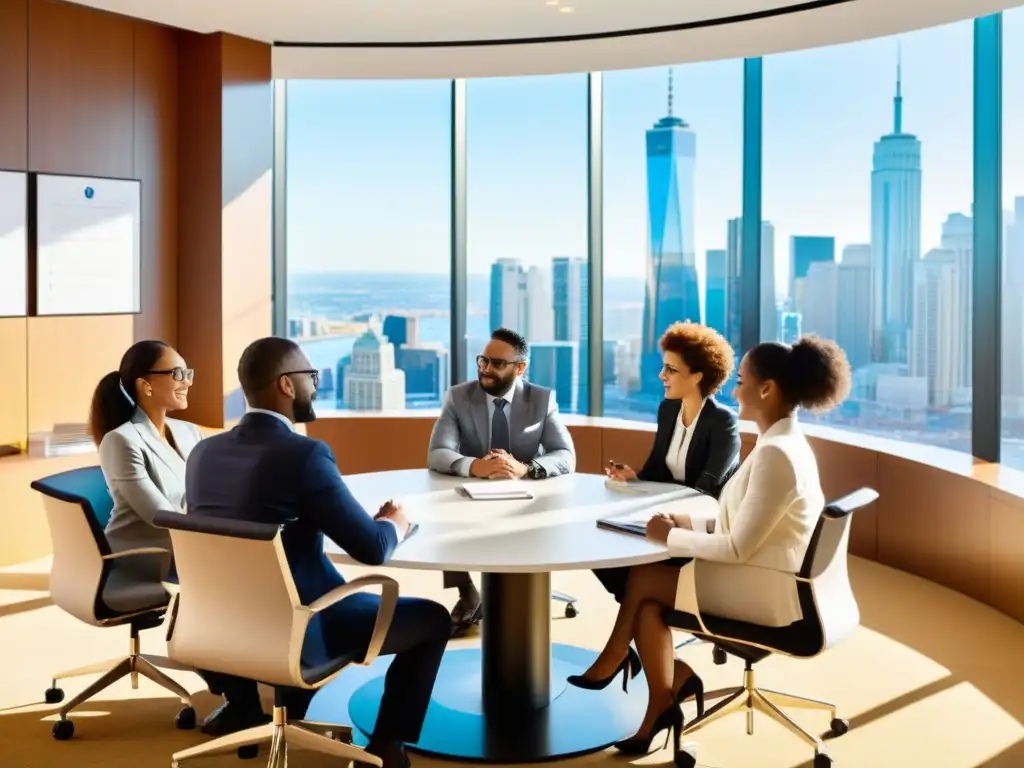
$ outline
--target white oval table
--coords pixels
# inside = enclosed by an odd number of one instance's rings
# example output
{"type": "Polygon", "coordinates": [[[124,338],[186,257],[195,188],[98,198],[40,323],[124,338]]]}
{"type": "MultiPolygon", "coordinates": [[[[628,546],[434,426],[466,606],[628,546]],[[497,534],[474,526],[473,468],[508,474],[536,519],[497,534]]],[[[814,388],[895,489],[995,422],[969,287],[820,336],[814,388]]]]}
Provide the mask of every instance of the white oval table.
{"type": "MultiPolygon", "coordinates": [[[[346,476],[346,484],[367,510],[375,510],[388,498],[402,504],[419,529],[398,547],[388,566],[417,570],[482,571],[483,620],[481,650],[448,650],[441,667],[424,728],[415,750],[446,757],[491,763],[538,762],[602,749],[636,730],[646,705],[646,683],[638,676],[629,695],[624,694],[619,680],[602,692],[584,691],[565,684],[566,676],[583,671],[595,657],[594,652],[573,646],[551,645],[550,573],[556,571],[639,565],[669,558],[665,546],[647,539],[597,528],[597,519],[650,511],[687,511],[699,518],[713,515],[718,502],[675,484],[635,483],[626,491],[607,488],[604,476],[580,474],[516,483],[534,496],[523,500],[472,500],[459,490],[468,481],[419,469],[346,476]]],[[[391,660],[387,657],[364,669],[347,671],[317,695],[306,718],[336,723],[346,701],[352,724],[365,735],[372,732],[383,684],[383,674],[391,660]]],[[[338,564],[355,562],[329,540],[325,552],[338,564]]]]}

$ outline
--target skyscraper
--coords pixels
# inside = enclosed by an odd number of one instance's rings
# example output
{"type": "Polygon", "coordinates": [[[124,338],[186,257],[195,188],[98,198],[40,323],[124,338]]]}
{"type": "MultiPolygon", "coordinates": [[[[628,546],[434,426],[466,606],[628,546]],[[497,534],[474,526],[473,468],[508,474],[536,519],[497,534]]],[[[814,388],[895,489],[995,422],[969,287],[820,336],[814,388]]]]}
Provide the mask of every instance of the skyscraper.
{"type": "MultiPolygon", "coordinates": [[[[736,351],[740,351],[741,318],[742,314],[741,282],[742,250],[742,217],[728,220],[727,227],[726,277],[726,325],[720,330],[736,351]]],[[[761,221],[760,297],[760,339],[767,341],[777,340],[779,332],[776,302],[774,245],[775,237],[774,225],[767,221],[761,221]]]]}
{"type": "Polygon", "coordinates": [[[962,346],[963,320],[956,315],[959,302],[957,256],[955,252],[944,249],[934,249],[915,264],[915,298],[913,332],[911,336],[910,374],[927,381],[928,405],[941,409],[951,405],[959,376],[956,350],[962,346]]]}
{"type": "Polygon", "coordinates": [[[372,319],[368,328],[354,343],[350,362],[344,370],[343,385],[344,389],[343,400],[347,408],[354,410],[377,411],[405,408],[405,373],[395,367],[395,347],[383,335],[377,320],[372,319]]]}
{"type": "Polygon", "coordinates": [[[659,399],[664,393],[658,377],[662,365],[658,342],[665,329],[674,321],[701,321],[700,301],[694,242],[694,183],[696,136],[686,122],[673,115],[673,84],[671,68],[669,74],[667,115],[646,132],[646,141],[649,243],[643,317],[641,367],[641,391],[659,399]]]}
{"type": "Polygon", "coordinates": [[[871,191],[872,314],[873,358],[878,362],[907,363],[909,334],[914,317],[914,265],[920,259],[921,219],[921,142],[914,136],[902,131],[901,63],[898,61],[894,105],[894,120],[892,132],[881,137],[874,145],[871,191]]]}
{"type": "MultiPolygon", "coordinates": [[[[813,264],[821,262],[835,262],[835,239],[832,237],[796,235],[791,237],[790,260],[790,284],[789,297],[792,303],[793,311],[803,314],[804,283],[813,264]]],[[[805,332],[811,332],[807,326],[805,316],[804,321],[805,332]]]]}
{"type": "Polygon", "coordinates": [[[585,414],[589,404],[588,342],[589,312],[587,260],[577,257],[558,257],[553,260],[552,278],[554,337],[555,341],[576,341],[577,359],[575,368],[578,378],[576,397],[577,408],[585,414]]]}
{"type": "Polygon", "coordinates": [[[709,326],[717,330],[724,335],[726,331],[727,252],[724,248],[706,251],[705,323],[709,326]]]}
{"type": "Polygon", "coordinates": [[[837,338],[837,325],[838,315],[837,310],[839,290],[839,265],[833,260],[812,261],[806,275],[802,280],[803,288],[802,306],[800,310],[802,321],[802,332],[815,334],[831,340],[837,338]]]}
{"type": "Polygon", "coordinates": [[[519,259],[499,258],[491,267],[489,316],[491,329],[506,327],[522,333],[527,321],[526,294],[526,274],[519,259]]]}
{"type": "Polygon", "coordinates": [[[871,363],[871,257],[870,246],[866,244],[854,244],[844,247],[839,268],[839,283],[841,288],[837,296],[836,342],[845,350],[850,365],[855,370],[871,363]]]}

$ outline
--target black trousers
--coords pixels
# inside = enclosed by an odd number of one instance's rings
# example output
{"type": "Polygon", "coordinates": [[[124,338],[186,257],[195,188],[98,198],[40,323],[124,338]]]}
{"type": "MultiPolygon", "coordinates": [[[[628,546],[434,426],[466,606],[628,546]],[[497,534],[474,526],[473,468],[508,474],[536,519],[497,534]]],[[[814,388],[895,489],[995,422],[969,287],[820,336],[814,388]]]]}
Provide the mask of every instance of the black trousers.
{"type": "MultiPolygon", "coordinates": [[[[624,597],[631,567],[626,566],[612,568],[596,569],[592,571],[601,583],[614,597],[617,602],[621,603],[624,597]]],[[[691,562],[692,558],[672,558],[657,564],[677,567],[680,568],[691,562]]]]}
{"type": "Polygon", "coordinates": [[[472,578],[468,572],[461,572],[443,571],[443,589],[470,587],[473,583],[472,578]]]}
{"type": "MultiPolygon", "coordinates": [[[[413,743],[418,741],[439,667],[451,630],[450,613],[440,604],[422,598],[400,598],[380,654],[396,656],[386,673],[384,689],[373,737],[376,741],[413,743]]],[[[369,645],[380,599],[376,595],[360,593],[351,596],[319,614],[311,624],[303,646],[303,661],[335,656],[354,649],[364,649],[369,645]]],[[[256,681],[213,672],[200,672],[212,693],[225,696],[232,705],[255,708],[259,706],[256,681]]],[[[290,719],[302,719],[315,692],[301,689],[287,689],[282,697],[290,719]]]]}

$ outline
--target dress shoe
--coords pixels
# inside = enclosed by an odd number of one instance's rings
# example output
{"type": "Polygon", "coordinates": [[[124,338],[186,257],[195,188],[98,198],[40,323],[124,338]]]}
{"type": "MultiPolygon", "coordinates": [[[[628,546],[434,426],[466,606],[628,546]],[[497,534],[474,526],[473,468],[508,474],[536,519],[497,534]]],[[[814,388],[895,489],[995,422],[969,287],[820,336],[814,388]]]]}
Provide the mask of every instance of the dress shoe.
{"type": "Polygon", "coordinates": [[[451,612],[452,639],[464,636],[470,628],[480,623],[482,616],[482,604],[478,593],[471,596],[460,597],[451,612]]]}
{"type": "MultiPolygon", "coordinates": [[[[411,764],[403,744],[396,742],[391,742],[376,744],[371,740],[365,751],[380,758],[383,764],[383,768],[410,768],[411,764]]],[[[373,768],[371,764],[358,761],[353,761],[353,768],[373,768]]]]}
{"type": "Polygon", "coordinates": [[[261,725],[271,722],[271,716],[265,713],[260,709],[256,709],[226,702],[211,713],[204,721],[201,726],[202,733],[209,736],[218,737],[261,725]]]}

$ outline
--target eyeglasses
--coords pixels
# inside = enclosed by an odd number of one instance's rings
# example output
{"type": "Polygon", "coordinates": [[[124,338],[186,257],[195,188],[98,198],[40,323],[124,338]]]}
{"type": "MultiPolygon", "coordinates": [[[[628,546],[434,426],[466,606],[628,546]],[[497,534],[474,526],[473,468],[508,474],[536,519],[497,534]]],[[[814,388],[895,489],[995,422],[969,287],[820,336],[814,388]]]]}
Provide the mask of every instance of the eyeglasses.
{"type": "Polygon", "coordinates": [[[311,369],[309,370],[299,370],[283,372],[281,375],[285,376],[298,375],[308,375],[311,377],[314,389],[319,389],[320,374],[319,370],[311,369]]]}
{"type": "Polygon", "coordinates": [[[154,375],[171,375],[174,381],[179,382],[186,381],[193,382],[194,370],[190,368],[175,367],[171,369],[150,370],[147,374],[154,375]]]}
{"type": "Polygon", "coordinates": [[[478,355],[476,359],[478,370],[484,371],[489,366],[498,372],[502,371],[509,365],[519,364],[525,362],[524,360],[507,360],[499,358],[494,358],[483,355],[478,355]]]}

